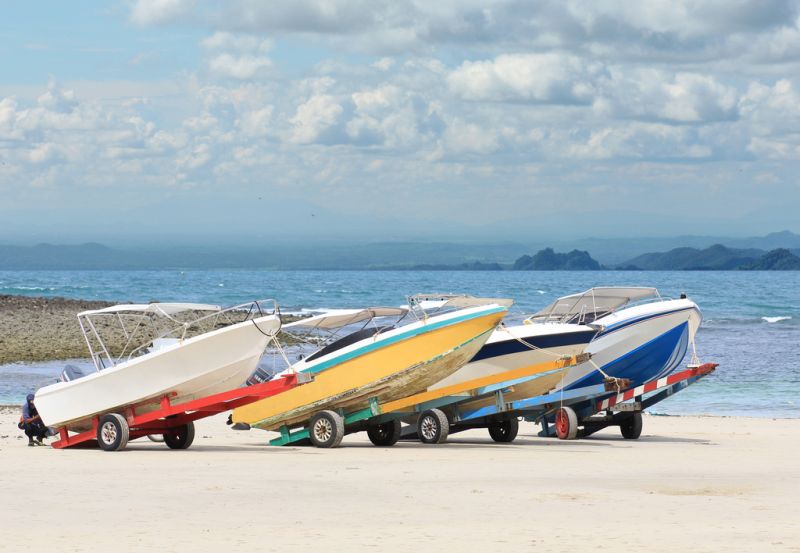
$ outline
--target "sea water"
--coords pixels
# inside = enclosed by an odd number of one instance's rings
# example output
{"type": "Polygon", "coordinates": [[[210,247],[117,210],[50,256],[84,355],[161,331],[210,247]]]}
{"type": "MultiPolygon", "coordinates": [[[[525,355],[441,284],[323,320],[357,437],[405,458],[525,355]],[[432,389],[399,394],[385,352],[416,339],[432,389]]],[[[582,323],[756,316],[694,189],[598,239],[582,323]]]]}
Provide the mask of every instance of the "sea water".
{"type": "MultiPolygon", "coordinates": [[[[188,301],[227,305],[255,299],[276,298],[284,312],[309,312],[333,308],[404,304],[405,296],[422,292],[459,293],[516,299],[511,316],[517,320],[542,308],[559,296],[579,292],[594,286],[656,286],[664,297],[676,297],[685,292],[702,310],[704,319],[696,340],[700,361],[720,363],[716,373],[652,408],[651,412],[676,415],[683,414],[735,415],[765,417],[800,417],[800,284],[800,272],[694,272],[600,271],[583,272],[451,271],[349,271],[167,270],[155,271],[0,271],[0,294],[10,294],[142,302],[157,301],[188,301]]],[[[66,361],[0,366],[0,403],[20,403],[27,392],[54,380],[66,361]]],[[[78,359],[73,364],[87,364],[78,359]]]]}

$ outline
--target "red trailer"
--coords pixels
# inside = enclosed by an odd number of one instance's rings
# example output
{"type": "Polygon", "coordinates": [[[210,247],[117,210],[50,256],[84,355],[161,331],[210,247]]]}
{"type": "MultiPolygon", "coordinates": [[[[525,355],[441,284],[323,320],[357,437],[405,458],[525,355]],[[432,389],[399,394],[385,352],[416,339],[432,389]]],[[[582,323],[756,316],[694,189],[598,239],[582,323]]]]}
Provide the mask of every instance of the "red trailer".
{"type": "Polygon", "coordinates": [[[106,451],[116,451],[124,449],[128,441],[145,436],[163,436],[163,440],[170,449],[188,449],[194,438],[194,425],[193,421],[214,415],[279,394],[309,381],[313,378],[303,373],[287,374],[281,378],[258,384],[239,388],[178,404],[172,404],[170,399],[175,393],[162,396],[159,409],[138,415],[135,406],[125,407],[122,413],[108,413],[96,416],[92,419],[92,429],[72,435],[65,427],[59,428],[60,439],[52,443],[52,447],[59,449],[74,447],[99,447],[106,451]]]}

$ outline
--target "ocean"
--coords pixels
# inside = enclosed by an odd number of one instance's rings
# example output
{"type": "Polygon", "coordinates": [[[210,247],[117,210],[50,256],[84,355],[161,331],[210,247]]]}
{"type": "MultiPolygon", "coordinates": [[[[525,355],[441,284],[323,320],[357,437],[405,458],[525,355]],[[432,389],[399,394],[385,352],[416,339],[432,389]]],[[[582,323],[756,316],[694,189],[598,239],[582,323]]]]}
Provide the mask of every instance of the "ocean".
{"type": "MultiPolygon", "coordinates": [[[[156,301],[190,301],[228,305],[255,299],[276,298],[284,312],[305,312],[333,308],[403,304],[407,295],[423,292],[472,294],[516,299],[510,317],[517,320],[541,308],[559,296],[579,292],[594,286],[656,286],[665,298],[685,293],[699,305],[705,318],[697,336],[697,350],[701,361],[720,363],[716,372],[697,384],[655,406],[650,412],[668,415],[698,414],[765,417],[800,417],[800,297],[800,275],[795,272],[691,272],[601,271],[597,272],[351,271],[174,270],[170,271],[0,271],[0,294],[143,302],[156,301]]],[[[0,404],[21,403],[26,393],[54,380],[66,361],[41,363],[0,365],[0,404]]]]}

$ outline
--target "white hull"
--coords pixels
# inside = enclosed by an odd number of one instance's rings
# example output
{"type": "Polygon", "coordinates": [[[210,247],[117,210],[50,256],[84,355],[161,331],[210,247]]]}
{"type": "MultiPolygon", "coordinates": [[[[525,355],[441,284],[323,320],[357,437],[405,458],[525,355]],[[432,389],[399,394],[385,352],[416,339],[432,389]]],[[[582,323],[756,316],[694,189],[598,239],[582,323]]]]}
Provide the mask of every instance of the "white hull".
{"type": "Polygon", "coordinates": [[[169,393],[178,394],[170,399],[175,404],[239,387],[255,368],[270,338],[280,327],[278,316],[268,315],[203,334],[73,381],[61,382],[38,389],[34,403],[47,426],[85,428],[94,416],[110,412],[119,412],[134,405],[138,414],[157,408],[161,397],[169,393]]]}
{"type": "Polygon", "coordinates": [[[592,353],[592,362],[580,364],[569,369],[564,378],[563,387],[568,387],[584,379],[597,371],[596,366],[601,368],[611,376],[646,381],[663,376],[675,368],[674,366],[644,365],[644,362],[629,374],[614,374],[613,369],[620,366],[620,360],[634,352],[638,351],[662,337],[686,324],[688,329],[688,342],[693,341],[702,319],[699,309],[695,303],[687,299],[681,299],[642,304],[621,310],[596,320],[596,324],[603,325],[605,329],[586,347],[586,352],[592,353]]]}

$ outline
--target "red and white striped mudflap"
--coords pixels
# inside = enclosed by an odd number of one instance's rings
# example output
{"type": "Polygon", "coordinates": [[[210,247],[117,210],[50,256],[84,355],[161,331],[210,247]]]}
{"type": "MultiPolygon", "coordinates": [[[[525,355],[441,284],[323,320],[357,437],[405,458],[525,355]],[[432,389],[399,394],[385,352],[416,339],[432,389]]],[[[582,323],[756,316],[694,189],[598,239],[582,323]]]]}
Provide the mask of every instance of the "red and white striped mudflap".
{"type": "Polygon", "coordinates": [[[699,366],[690,368],[644,384],[628,390],[615,396],[597,402],[596,407],[596,411],[601,411],[606,410],[617,404],[656,390],[675,384],[679,382],[693,377],[702,376],[714,371],[719,364],[713,363],[706,363],[699,366]]]}

